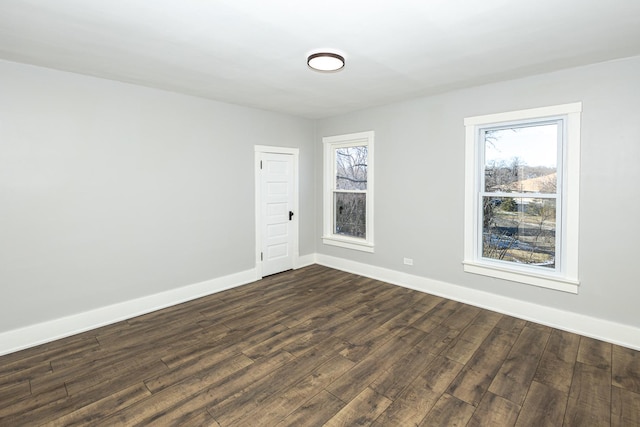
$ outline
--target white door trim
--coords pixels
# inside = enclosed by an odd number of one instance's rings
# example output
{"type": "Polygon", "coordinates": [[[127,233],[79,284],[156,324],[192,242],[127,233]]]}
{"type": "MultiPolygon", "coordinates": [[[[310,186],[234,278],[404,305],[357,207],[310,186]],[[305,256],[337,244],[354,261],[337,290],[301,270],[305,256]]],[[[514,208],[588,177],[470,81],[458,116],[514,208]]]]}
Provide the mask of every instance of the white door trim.
{"type": "Polygon", "coordinates": [[[293,204],[294,220],[292,225],[293,247],[293,262],[294,268],[299,268],[299,175],[298,171],[299,159],[299,149],[295,148],[255,145],[254,150],[255,199],[254,203],[255,211],[255,262],[256,280],[262,279],[262,261],[261,257],[262,239],[261,233],[262,219],[260,203],[261,203],[261,184],[260,169],[261,153],[289,154],[293,156],[294,182],[294,191],[293,204]]]}

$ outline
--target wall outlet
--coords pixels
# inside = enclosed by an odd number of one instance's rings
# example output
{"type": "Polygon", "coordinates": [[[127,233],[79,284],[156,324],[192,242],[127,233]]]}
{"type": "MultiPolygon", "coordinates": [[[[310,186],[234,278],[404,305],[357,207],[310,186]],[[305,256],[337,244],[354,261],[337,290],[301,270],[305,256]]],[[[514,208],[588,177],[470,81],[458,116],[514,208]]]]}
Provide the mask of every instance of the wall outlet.
{"type": "Polygon", "coordinates": [[[409,258],[404,258],[404,263],[405,265],[409,265],[412,266],[413,264],[413,259],[409,258]]]}

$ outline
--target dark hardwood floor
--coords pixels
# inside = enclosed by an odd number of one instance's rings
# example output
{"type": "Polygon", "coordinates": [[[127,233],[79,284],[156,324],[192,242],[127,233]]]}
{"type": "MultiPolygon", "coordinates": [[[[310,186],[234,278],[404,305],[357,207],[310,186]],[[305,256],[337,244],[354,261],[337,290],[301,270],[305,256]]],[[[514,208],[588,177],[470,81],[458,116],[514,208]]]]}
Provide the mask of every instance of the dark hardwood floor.
{"type": "Polygon", "coordinates": [[[315,265],[273,276],[254,283],[44,345],[0,357],[0,426],[136,425],[237,426],[483,426],[640,426],[640,352],[456,302],[315,265]]]}

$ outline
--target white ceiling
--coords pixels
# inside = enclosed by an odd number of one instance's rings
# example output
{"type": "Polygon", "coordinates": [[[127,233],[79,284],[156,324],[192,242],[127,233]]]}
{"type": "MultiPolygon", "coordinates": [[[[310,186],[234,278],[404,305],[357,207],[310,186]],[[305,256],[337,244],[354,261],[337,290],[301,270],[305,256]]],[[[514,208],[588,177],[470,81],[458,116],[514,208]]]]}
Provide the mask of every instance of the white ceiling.
{"type": "Polygon", "coordinates": [[[311,118],[321,118],[369,107],[464,87],[640,54],[640,0],[323,0],[314,2],[299,0],[0,0],[0,58],[132,83],[311,118]],[[318,73],[306,68],[306,55],[323,47],[345,54],[347,66],[339,73],[318,73]]]}

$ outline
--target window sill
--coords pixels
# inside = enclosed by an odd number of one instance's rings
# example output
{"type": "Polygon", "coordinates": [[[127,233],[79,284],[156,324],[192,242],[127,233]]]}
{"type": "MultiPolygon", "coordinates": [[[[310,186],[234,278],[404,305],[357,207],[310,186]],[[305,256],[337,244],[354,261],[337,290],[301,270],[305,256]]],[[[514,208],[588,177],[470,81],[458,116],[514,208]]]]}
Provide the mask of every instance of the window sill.
{"type": "Polygon", "coordinates": [[[577,294],[578,290],[579,282],[574,280],[563,277],[553,276],[516,271],[465,260],[463,263],[465,272],[487,276],[536,286],[570,293],[577,294]]]}
{"type": "Polygon", "coordinates": [[[359,239],[340,238],[333,236],[325,236],[322,238],[324,244],[341,247],[354,250],[357,250],[370,253],[374,253],[374,248],[373,244],[359,239]]]}

